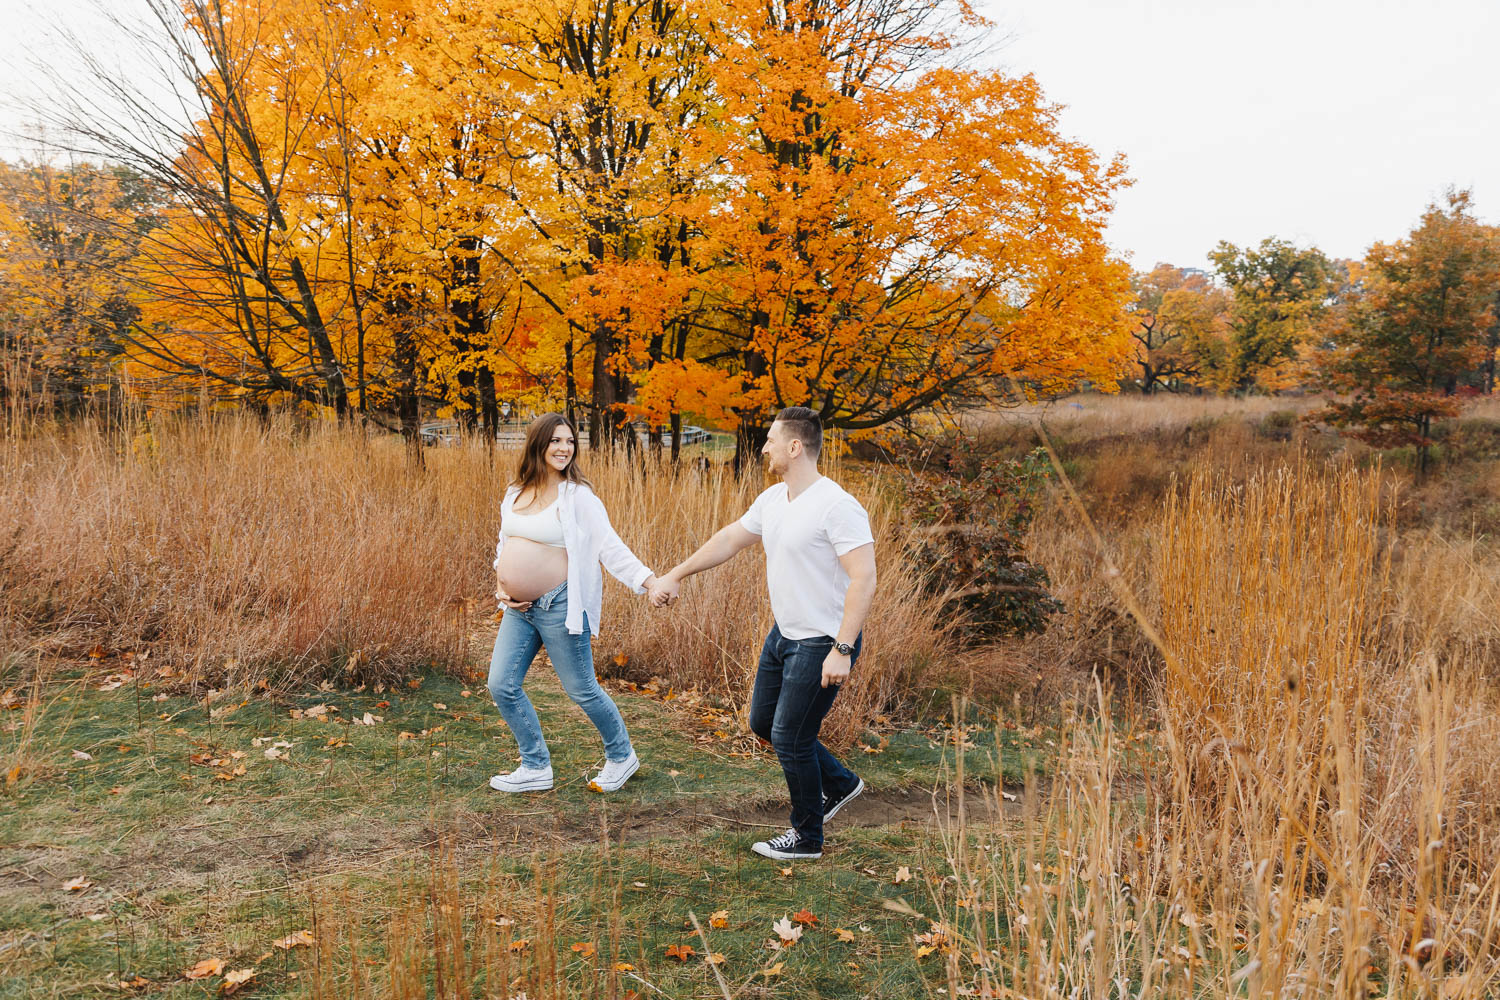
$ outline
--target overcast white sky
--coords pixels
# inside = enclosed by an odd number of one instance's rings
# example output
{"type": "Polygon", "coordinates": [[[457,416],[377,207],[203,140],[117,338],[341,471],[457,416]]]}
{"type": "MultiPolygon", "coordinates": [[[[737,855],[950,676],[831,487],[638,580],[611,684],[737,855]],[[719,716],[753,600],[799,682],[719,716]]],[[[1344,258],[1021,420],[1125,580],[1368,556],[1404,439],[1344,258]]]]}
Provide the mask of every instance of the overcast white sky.
{"type": "MultiPolygon", "coordinates": [[[[1066,105],[1064,129],[1104,153],[1125,152],[1136,185],[1121,195],[1109,238],[1140,269],[1159,261],[1200,267],[1218,239],[1251,244],[1271,234],[1318,246],[1336,256],[1359,256],[1372,241],[1400,237],[1448,184],[1473,187],[1480,216],[1500,222],[1500,0],[974,0],[1007,41],[993,56],[1010,71],[1035,73],[1050,98],[1066,105]]],[[[32,86],[26,57],[45,49],[48,19],[87,23],[88,0],[0,0],[0,93],[12,99],[32,86]]],[[[20,123],[8,99],[0,102],[0,130],[13,130],[20,123]]],[[[0,155],[15,157],[16,144],[0,136],[0,155]]],[[[127,9],[135,0],[108,0],[127,9]]]]}

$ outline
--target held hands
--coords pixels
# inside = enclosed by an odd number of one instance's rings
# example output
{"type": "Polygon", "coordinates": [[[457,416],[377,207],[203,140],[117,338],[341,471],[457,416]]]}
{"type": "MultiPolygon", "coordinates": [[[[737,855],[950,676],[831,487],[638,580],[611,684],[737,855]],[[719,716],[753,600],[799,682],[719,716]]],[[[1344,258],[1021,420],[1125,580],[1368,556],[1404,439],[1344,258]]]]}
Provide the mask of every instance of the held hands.
{"type": "Polygon", "coordinates": [[[648,599],[654,609],[672,604],[678,599],[680,592],[680,582],[669,573],[666,577],[658,578],[654,576],[645,581],[648,599]]]}
{"type": "Polygon", "coordinates": [[[831,685],[837,686],[846,681],[850,673],[851,667],[851,657],[839,652],[837,648],[832,648],[823,662],[821,680],[821,687],[826,688],[831,685]]]}

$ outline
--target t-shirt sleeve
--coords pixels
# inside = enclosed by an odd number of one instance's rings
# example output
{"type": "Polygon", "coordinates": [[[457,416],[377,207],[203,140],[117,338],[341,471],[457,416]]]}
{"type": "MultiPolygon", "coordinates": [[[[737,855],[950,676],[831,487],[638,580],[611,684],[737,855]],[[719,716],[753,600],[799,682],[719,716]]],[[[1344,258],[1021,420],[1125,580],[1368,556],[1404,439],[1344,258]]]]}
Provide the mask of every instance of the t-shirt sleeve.
{"type": "Polygon", "coordinates": [[[859,547],[874,542],[867,512],[853,497],[846,496],[841,498],[830,507],[825,518],[825,529],[836,554],[842,556],[859,547]]]}
{"type": "Polygon", "coordinates": [[[749,509],[738,522],[744,529],[757,536],[763,535],[763,522],[764,512],[767,500],[774,487],[764,491],[758,496],[749,509]]]}

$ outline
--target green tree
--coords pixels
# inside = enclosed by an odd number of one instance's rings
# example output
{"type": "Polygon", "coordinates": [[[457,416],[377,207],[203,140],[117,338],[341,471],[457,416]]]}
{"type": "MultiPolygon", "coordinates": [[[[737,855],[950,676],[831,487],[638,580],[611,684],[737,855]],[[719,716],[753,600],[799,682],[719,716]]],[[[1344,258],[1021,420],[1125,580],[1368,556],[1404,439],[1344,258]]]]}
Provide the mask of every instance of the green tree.
{"type": "Polygon", "coordinates": [[[1241,248],[1224,241],[1209,256],[1232,295],[1229,317],[1229,335],[1221,388],[1242,393],[1257,387],[1272,391],[1296,382],[1295,363],[1327,306],[1338,281],[1338,266],[1317,248],[1301,249],[1283,239],[1267,238],[1256,248],[1241,248]]]}
{"type": "Polygon", "coordinates": [[[1412,446],[1417,449],[1419,473],[1427,472],[1433,422],[1457,414],[1459,381],[1483,370],[1495,319],[1496,292],[1500,285],[1500,230],[1480,223],[1472,214],[1470,191],[1449,191],[1445,205],[1432,204],[1406,239],[1374,246],[1354,272],[1354,294],[1333,313],[1329,327],[1329,345],[1317,358],[1327,388],[1353,397],[1331,404],[1313,416],[1380,447],[1412,446]]]}

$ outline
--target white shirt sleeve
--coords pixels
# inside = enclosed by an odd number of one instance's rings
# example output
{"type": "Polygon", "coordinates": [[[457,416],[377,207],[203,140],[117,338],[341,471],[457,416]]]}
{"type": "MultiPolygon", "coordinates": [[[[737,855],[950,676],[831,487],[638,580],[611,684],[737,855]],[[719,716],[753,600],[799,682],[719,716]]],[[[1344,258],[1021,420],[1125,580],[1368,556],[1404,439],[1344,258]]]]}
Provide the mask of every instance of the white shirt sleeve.
{"type": "Polygon", "coordinates": [[[599,559],[604,568],[634,592],[639,594],[644,592],[644,582],[654,574],[624,543],[613,528],[604,505],[593,492],[580,491],[577,506],[579,517],[587,517],[589,530],[599,544],[599,559]]]}
{"type": "Polygon", "coordinates": [[[758,496],[749,509],[738,522],[745,530],[757,536],[763,535],[763,515],[765,504],[775,487],[771,487],[764,491],[758,496]]]}
{"type": "Polygon", "coordinates": [[[852,496],[844,496],[829,507],[824,520],[824,528],[836,554],[840,557],[861,546],[874,542],[867,512],[852,496]]]}

